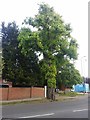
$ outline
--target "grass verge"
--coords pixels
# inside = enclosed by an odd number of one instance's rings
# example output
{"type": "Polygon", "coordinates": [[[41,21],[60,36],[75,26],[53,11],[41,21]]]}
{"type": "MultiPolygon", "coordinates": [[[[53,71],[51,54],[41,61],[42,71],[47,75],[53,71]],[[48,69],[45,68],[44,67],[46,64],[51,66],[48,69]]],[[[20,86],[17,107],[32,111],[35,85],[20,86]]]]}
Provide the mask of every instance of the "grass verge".
{"type": "MultiPolygon", "coordinates": [[[[29,104],[33,104],[40,103],[51,102],[55,102],[53,100],[44,98],[42,99],[28,100],[20,100],[18,101],[19,100],[15,101],[8,102],[10,101],[4,102],[0,102],[0,105],[9,105],[22,104],[26,104],[24,103],[29,104]]],[[[60,93],[56,94],[59,96],[57,97],[56,97],[55,101],[60,101],[67,100],[74,99],[74,97],[79,96],[83,96],[86,94],[79,94],[75,92],[66,92],[68,93],[63,94],[65,93],[60,93]]]]}
{"type": "Polygon", "coordinates": [[[76,92],[68,92],[64,93],[58,93],[60,97],[61,96],[72,97],[79,96],[83,96],[85,94],[79,94],[76,92]]]}

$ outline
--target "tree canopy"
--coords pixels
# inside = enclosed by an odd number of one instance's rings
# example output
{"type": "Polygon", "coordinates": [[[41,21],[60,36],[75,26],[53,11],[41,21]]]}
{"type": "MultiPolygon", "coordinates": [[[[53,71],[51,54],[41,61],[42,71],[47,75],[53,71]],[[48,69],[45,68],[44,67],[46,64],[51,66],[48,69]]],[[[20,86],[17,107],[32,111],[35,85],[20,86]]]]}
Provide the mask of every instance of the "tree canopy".
{"type": "Polygon", "coordinates": [[[26,18],[23,23],[24,27],[19,30],[15,22],[11,23],[8,23],[7,27],[6,28],[4,23],[2,23],[2,39],[3,57],[4,63],[3,74],[2,74],[4,79],[13,81],[15,85],[19,85],[21,84],[33,86],[42,86],[47,85],[49,89],[50,88],[55,88],[61,84],[71,87],[74,84],[78,83],[82,81],[82,79],[78,71],[71,62],[72,61],[76,60],[78,56],[77,49],[78,51],[78,45],[77,40],[72,37],[71,35],[72,29],[70,24],[65,24],[65,23],[61,16],[54,11],[53,7],[51,7],[47,4],[43,3],[39,5],[38,13],[32,18],[33,17],[26,18]],[[61,70],[61,75],[60,73],[61,70]]]}
{"type": "MultiPolygon", "coordinates": [[[[31,17],[24,20],[24,24],[29,26],[26,28],[22,29],[20,33],[18,38],[20,43],[19,44],[22,48],[22,53],[23,51],[25,55],[31,55],[31,51],[33,51],[33,53],[37,55],[38,51],[39,53],[39,55],[43,54],[42,64],[43,64],[42,66],[46,64],[47,68],[48,68],[48,72],[49,72],[50,67],[53,66],[54,66],[56,70],[56,62],[57,60],[59,64],[61,60],[66,61],[63,59],[77,59],[77,49],[78,45],[76,40],[74,39],[73,38],[70,33],[71,33],[72,29],[71,30],[70,24],[65,24],[62,18],[59,14],[55,13],[54,9],[49,7],[49,5],[45,4],[40,4],[39,10],[37,15],[33,18],[31,17]],[[35,29],[33,30],[30,29],[31,26],[35,29]]],[[[56,75],[57,73],[57,69],[56,72],[53,72],[52,79],[50,76],[51,81],[55,80],[56,75]]],[[[47,73],[47,71],[46,70],[45,77],[46,79],[47,74],[51,74],[51,73],[47,73]]],[[[57,63],[57,67],[59,66],[57,63]]],[[[49,82],[50,84],[50,81],[49,82]]],[[[50,85],[51,87],[51,84],[50,85]]]]}

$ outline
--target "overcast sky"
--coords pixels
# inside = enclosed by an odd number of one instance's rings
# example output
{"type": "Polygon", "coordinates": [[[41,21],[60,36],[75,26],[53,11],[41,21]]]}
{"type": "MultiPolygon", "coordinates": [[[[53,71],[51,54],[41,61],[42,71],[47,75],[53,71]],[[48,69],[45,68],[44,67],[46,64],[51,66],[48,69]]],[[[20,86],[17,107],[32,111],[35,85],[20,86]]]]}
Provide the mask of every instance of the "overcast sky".
{"type": "Polygon", "coordinates": [[[47,3],[52,7],[54,7],[55,12],[59,13],[62,17],[65,23],[71,23],[71,26],[73,30],[72,35],[77,41],[79,45],[79,47],[78,51],[79,55],[78,60],[76,66],[80,73],[86,76],[88,75],[88,63],[87,65],[88,59],[88,0],[0,0],[0,22],[4,21],[7,22],[16,21],[17,25],[21,25],[21,24],[26,17],[34,16],[34,15],[38,13],[38,4],[43,2],[47,3]],[[82,62],[82,67],[81,64],[81,60],[82,62]],[[86,56],[86,58],[84,57],[82,56],[86,56]]]}

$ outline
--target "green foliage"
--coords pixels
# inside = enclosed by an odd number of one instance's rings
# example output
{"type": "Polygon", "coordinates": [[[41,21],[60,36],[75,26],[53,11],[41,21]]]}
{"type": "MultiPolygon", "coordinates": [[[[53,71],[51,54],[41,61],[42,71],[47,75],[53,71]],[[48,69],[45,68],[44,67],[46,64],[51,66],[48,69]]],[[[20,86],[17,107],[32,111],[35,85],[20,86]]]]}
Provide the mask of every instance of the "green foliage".
{"type": "Polygon", "coordinates": [[[2,54],[0,52],[0,80],[2,78],[2,74],[3,64],[2,58],[2,54]]]}
{"type": "Polygon", "coordinates": [[[78,44],[77,44],[76,40],[72,39],[71,39],[68,52],[71,60],[71,58],[76,59],[77,59],[78,54],[77,53],[78,44]]]}
{"type": "Polygon", "coordinates": [[[28,29],[27,27],[25,27],[20,30],[18,30],[18,28],[15,23],[16,22],[10,23],[9,23],[6,28],[4,23],[2,23],[2,38],[3,46],[2,44],[3,50],[3,57],[4,63],[3,74],[3,78],[9,80],[13,81],[15,84],[19,85],[21,84],[34,86],[39,85],[37,86],[46,85],[50,88],[55,88],[56,86],[56,82],[59,86],[59,84],[63,84],[67,86],[71,86],[71,85],[81,81],[81,77],[79,73],[74,67],[74,66],[70,64],[71,59],[76,60],[78,55],[77,52],[78,45],[77,42],[71,35],[72,30],[70,24],[65,24],[60,15],[55,12],[53,8],[48,5],[43,3],[39,5],[39,8],[38,13],[34,18],[30,17],[25,19],[23,24],[28,25],[28,29]],[[40,58],[41,54],[43,56],[42,61],[40,58]],[[58,72],[61,71],[61,74],[58,72]]]}
{"type": "Polygon", "coordinates": [[[74,68],[76,67],[73,66],[73,64],[69,63],[65,65],[64,65],[62,69],[61,67],[61,74],[60,72],[57,76],[57,85],[60,84],[64,85],[66,87],[72,87],[72,85],[78,84],[83,82],[81,81],[83,81],[81,76],[78,70],[74,68]]]}
{"type": "Polygon", "coordinates": [[[24,55],[27,55],[31,53],[32,52],[38,51],[38,50],[41,46],[39,39],[38,32],[33,32],[28,28],[23,28],[23,30],[22,28],[18,37],[19,43],[19,47],[22,47],[22,53],[24,53],[24,55]]]}
{"type": "Polygon", "coordinates": [[[2,70],[3,66],[2,55],[2,43],[0,39],[0,80],[2,77],[2,70]]]}
{"type": "Polygon", "coordinates": [[[17,51],[18,53],[17,49],[18,45],[17,47],[18,44],[17,37],[19,33],[18,31],[18,27],[16,26],[15,22],[9,23],[8,24],[6,28],[4,21],[2,24],[1,34],[2,32],[2,57],[3,57],[2,59],[4,63],[3,66],[4,66],[2,72],[2,78],[7,80],[12,79],[16,78],[15,77],[15,74],[14,76],[16,69],[17,65],[16,64],[17,56],[18,58],[17,51]]]}
{"type": "MultiPolygon", "coordinates": [[[[17,85],[22,86],[22,85],[26,86],[28,85],[30,86],[35,85],[39,85],[39,84],[43,85],[43,84],[39,76],[40,72],[39,65],[37,64],[38,60],[37,55],[36,57],[36,53],[35,55],[32,49],[30,52],[30,56],[23,55],[23,52],[24,54],[26,48],[24,49],[21,48],[21,46],[19,46],[19,41],[17,40],[19,32],[18,27],[17,27],[15,22],[11,23],[8,23],[8,24],[6,27],[4,23],[2,23],[2,44],[3,52],[2,56],[3,56],[4,65],[3,65],[4,67],[2,73],[3,71],[2,75],[3,79],[7,80],[12,81],[14,86],[17,85]]],[[[21,39],[26,38],[27,34],[31,31],[29,31],[30,30],[24,29],[23,35],[22,33],[21,35],[21,39]],[[26,31],[24,30],[26,30],[28,31],[26,31]],[[25,35],[24,33],[25,32],[25,35]]],[[[21,43],[24,44],[24,41],[21,43]]],[[[25,45],[26,47],[26,44],[25,45]]]]}
{"type": "Polygon", "coordinates": [[[61,66],[61,63],[59,58],[63,58],[62,61],[66,61],[68,60],[64,60],[64,55],[71,59],[71,58],[76,59],[77,55],[77,47],[74,43],[70,34],[72,30],[70,26],[70,24],[65,24],[62,18],[59,14],[55,13],[54,9],[48,5],[43,3],[44,4],[40,4],[39,10],[37,15],[33,18],[26,18],[23,23],[33,27],[34,28],[36,28],[36,31],[33,31],[29,28],[24,28],[23,31],[22,29],[18,38],[20,42],[19,46],[23,47],[22,48],[22,52],[23,50],[25,55],[26,54],[28,53],[30,56],[30,51],[32,51],[33,49],[34,53],[40,52],[39,53],[41,54],[42,52],[43,56],[43,61],[39,61],[41,68],[41,72],[44,77],[41,77],[46,81],[48,82],[48,86],[51,87],[51,86],[55,87],[56,81],[56,75],[60,66],[61,66]],[[53,73],[53,68],[54,70],[54,72],[53,73]],[[70,39],[71,41],[69,42],[70,39]],[[54,66],[54,68],[53,67],[51,66],[54,66]],[[54,61],[54,65],[53,63],[54,61]],[[50,71],[51,69],[52,71],[50,71]]]}
{"type": "Polygon", "coordinates": [[[47,84],[49,88],[56,88],[56,69],[55,65],[51,65],[48,67],[48,71],[46,72],[45,79],[47,80],[48,84],[47,84]]]}

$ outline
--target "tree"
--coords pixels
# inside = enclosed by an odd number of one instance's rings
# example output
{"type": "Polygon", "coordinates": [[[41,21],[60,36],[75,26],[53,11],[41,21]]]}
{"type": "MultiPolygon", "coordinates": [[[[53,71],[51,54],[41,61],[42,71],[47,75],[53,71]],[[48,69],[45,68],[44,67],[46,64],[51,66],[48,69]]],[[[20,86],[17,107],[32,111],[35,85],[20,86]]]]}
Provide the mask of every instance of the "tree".
{"type": "MultiPolygon", "coordinates": [[[[70,34],[72,31],[70,24],[65,24],[60,15],[56,13],[55,12],[53,8],[46,4],[42,3],[43,4],[40,4],[38,13],[33,19],[32,17],[24,19],[24,24],[29,26],[28,28],[24,28],[27,30],[22,30],[18,38],[20,43],[20,46],[24,52],[24,55],[30,55],[30,52],[33,51],[33,52],[36,56],[38,52],[39,54],[39,55],[43,54],[43,59],[40,61],[39,59],[39,63],[42,71],[43,79],[44,79],[46,83],[47,81],[48,89],[50,88],[51,91],[56,88],[56,77],[60,66],[61,65],[56,63],[59,63],[60,59],[58,59],[59,57],[65,59],[65,61],[72,59],[76,59],[77,57],[77,45],[75,41],[71,36],[70,34]],[[33,30],[30,28],[34,28],[33,30]],[[65,57],[66,55],[66,59],[65,57]]],[[[53,93],[49,91],[48,93],[49,98],[51,98],[51,94],[53,93]]],[[[53,96],[52,98],[54,98],[53,96]]]]}
{"type": "Polygon", "coordinates": [[[43,86],[43,81],[41,81],[40,73],[39,60],[38,55],[36,53],[37,46],[36,41],[37,43],[36,39],[37,41],[37,33],[33,32],[29,29],[24,28],[20,30],[20,34],[19,34],[18,38],[20,42],[19,43],[19,48],[21,48],[21,52],[23,55],[23,57],[24,59],[21,60],[24,60],[25,58],[25,60],[24,63],[26,62],[27,63],[23,65],[25,66],[22,68],[24,70],[24,74],[26,73],[25,77],[26,76],[27,76],[24,81],[25,83],[28,79],[28,83],[25,84],[29,84],[31,86],[38,86],[36,85],[41,86],[43,86]]]}
{"type": "Polygon", "coordinates": [[[13,80],[13,83],[15,78],[16,78],[16,74],[15,74],[16,72],[17,63],[16,65],[17,62],[17,50],[18,44],[17,37],[19,33],[18,28],[15,23],[16,22],[8,23],[7,27],[6,27],[4,22],[2,22],[2,27],[1,31],[2,37],[1,35],[2,39],[2,55],[4,63],[4,66],[2,72],[2,78],[6,80],[13,80]]]}
{"type": "Polygon", "coordinates": [[[67,63],[67,64],[63,66],[60,73],[58,74],[57,79],[57,84],[60,89],[60,85],[64,86],[62,87],[67,87],[72,88],[72,86],[78,84],[82,83],[83,80],[78,70],[76,69],[75,68],[73,64],[69,63],[67,63]]]}
{"type": "Polygon", "coordinates": [[[41,81],[39,80],[39,76],[40,72],[39,67],[37,63],[38,60],[36,55],[33,54],[33,50],[30,54],[30,56],[24,56],[21,52],[21,48],[17,46],[19,46],[19,42],[17,38],[19,33],[19,31],[18,27],[15,22],[9,23],[8,24],[6,27],[4,21],[2,24],[2,32],[1,30],[2,36],[1,35],[2,39],[2,47],[3,49],[2,54],[4,63],[3,67],[4,65],[2,72],[2,78],[8,81],[11,81],[13,84],[13,86],[31,86],[40,84],[42,85],[41,81]]]}
{"type": "Polygon", "coordinates": [[[57,74],[57,86],[61,88],[60,86],[65,86],[63,87],[67,86],[67,83],[69,83],[69,87],[70,87],[74,84],[76,84],[75,81],[78,83],[80,83],[82,78],[81,77],[79,73],[79,70],[78,72],[74,67],[72,63],[71,65],[71,61],[74,62],[77,58],[78,56],[77,51],[78,45],[76,40],[71,37],[69,43],[68,41],[62,44],[61,46],[61,50],[62,52],[57,54],[56,57],[57,74]],[[72,77],[73,76],[74,76],[74,72],[72,75],[72,71],[71,73],[72,70],[77,71],[78,76],[78,78],[79,78],[81,79],[76,79],[75,76],[73,80],[72,77]]]}

